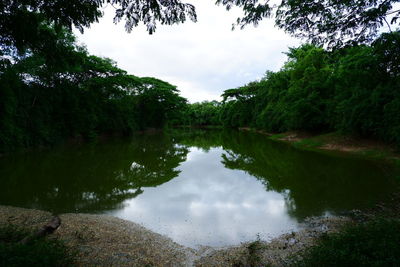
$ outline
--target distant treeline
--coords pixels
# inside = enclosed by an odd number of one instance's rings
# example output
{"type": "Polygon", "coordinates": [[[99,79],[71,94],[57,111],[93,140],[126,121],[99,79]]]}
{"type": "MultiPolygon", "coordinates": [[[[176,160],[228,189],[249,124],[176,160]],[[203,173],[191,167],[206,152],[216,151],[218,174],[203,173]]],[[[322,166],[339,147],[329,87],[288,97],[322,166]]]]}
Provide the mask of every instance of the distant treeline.
{"type": "Polygon", "coordinates": [[[163,81],[153,78],[141,78],[128,74],[123,70],[119,69],[112,60],[90,55],[84,47],[77,45],[73,34],[67,29],[55,29],[54,25],[42,24],[40,39],[26,50],[12,45],[3,46],[0,52],[0,152],[10,151],[20,147],[26,147],[44,145],[50,145],[64,141],[68,138],[78,138],[91,139],[100,134],[109,133],[129,134],[134,131],[149,128],[159,128],[181,117],[180,113],[186,105],[186,99],[180,97],[175,86],[163,81]]]}
{"type": "Polygon", "coordinates": [[[252,127],[272,132],[299,130],[319,132],[336,131],[379,139],[400,146],[400,32],[385,33],[370,45],[356,45],[331,51],[309,44],[289,49],[287,61],[279,72],[268,72],[262,79],[238,88],[225,90],[222,102],[216,101],[188,104],[186,99],[180,96],[175,86],[155,78],[141,78],[128,74],[109,59],[90,55],[84,47],[76,44],[75,38],[69,29],[61,28],[49,23],[42,23],[37,34],[27,45],[1,39],[0,62],[0,153],[31,146],[50,145],[72,138],[92,139],[101,134],[127,134],[148,128],[161,128],[171,125],[218,125],[226,127],[252,127]]]}
{"type": "Polygon", "coordinates": [[[226,127],[242,127],[246,126],[262,129],[271,132],[283,132],[293,130],[300,130],[316,132],[339,131],[347,134],[351,134],[378,139],[400,146],[400,32],[384,33],[374,42],[370,45],[358,45],[331,51],[308,44],[295,48],[291,48],[287,54],[288,59],[279,72],[269,72],[259,81],[252,82],[244,86],[234,89],[224,90],[222,102],[206,102],[191,104],[185,113],[184,123],[195,125],[222,125],[226,127]]]}

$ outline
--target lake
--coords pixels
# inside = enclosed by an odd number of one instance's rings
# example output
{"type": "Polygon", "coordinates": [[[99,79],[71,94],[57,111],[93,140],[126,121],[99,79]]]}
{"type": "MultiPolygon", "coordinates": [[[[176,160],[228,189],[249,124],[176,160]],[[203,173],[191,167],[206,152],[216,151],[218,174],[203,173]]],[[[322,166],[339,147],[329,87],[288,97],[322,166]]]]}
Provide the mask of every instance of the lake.
{"type": "Polygon", "coordinates": [[[226,246],[257,239],[269,239],[284,233],[299,229],[303,220],[310,216],[327,216],[344,213],[349,210],[368,207],[386,198],[398,188],[400,170],[389,164],[375,160],[369,160],[340,153],[299,150],[290,145],[270,140],[261,134],[229,130],[171,130],[167,133],[138,134],[129,138],[113,139],[93,144],[59,146],[50,150],[32,151],[0,157],[0,204],[41,209],[59,213],[81,212],[112,215],[138,223],[155,232],[166,235],[178,243],[192,247],[199,245],[226,246]]]}

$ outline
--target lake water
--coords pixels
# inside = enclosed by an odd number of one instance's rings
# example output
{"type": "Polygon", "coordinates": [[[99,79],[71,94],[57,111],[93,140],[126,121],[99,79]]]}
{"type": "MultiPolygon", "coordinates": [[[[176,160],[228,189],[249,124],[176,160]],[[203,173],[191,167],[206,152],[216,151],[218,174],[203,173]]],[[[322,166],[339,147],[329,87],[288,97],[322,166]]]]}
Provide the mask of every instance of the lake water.
{"type": "Polygon", "coordinates": [[[168,236],[178,243],[193,247],[197,245],[226,246],[260,238],[268,239],[299,228],[302,221],[309,216],[324,216],[342,213],[352,209],[367,207],[387,197],[398,188],[399,170],[389,164],[336,153],[322,153],[299,150],[289,145],[268,140],[265,136],[253,133],[223,130],[175,130],[168,134],[142,134],[129,138],[91,144],[58,147],[48,151],[33,151],[0,157],[0,204],[49,210],[55,213],[78,212],[108,214],[136,222],[158,233],[168,236]]]}

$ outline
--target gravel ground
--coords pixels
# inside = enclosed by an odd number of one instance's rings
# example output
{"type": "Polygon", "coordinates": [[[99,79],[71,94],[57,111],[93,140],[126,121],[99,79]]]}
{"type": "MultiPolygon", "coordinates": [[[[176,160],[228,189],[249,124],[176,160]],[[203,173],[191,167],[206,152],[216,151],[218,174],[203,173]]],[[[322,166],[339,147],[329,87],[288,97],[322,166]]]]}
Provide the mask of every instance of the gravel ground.
{"type": "MultiPolygon", "coordinates": [[[[51,236],[65,241],[68,246],[78,251],[76,263],[79,266],[205,266],[263,266],[267,265],[278,266],[290,266],[290,256],[313,244],[316,238],[322,233],[335,231],[350,220],[344,217],[316,218],[309,218],[304,225],[304,230],[283,235],[269,242],[260,241],[249,243],[244,243],[234,247],[223,248],[201,247],[196,250],[182,246],[174,242],[169,238],[153,232],[135,223],[105,215],[75,214],[60,214],[61,225],[51,236]]],[[[0,206],[0,224],[12,224],[33,229],[40,228],[52,218],[52,214],[44,211],[4,206],[0,206]]]]}
{"type": "Polygon", "coordinates": [[[238,246],[221,249],[216,249],[210,252],[206,255],[195,261],[195,266],[201,267],[218,266],[274,266],[281,267],[292,266],[291,261],[291,257],[302,251],[306,248],[314,244],[316,240],[322,233],[335,232],[347,223],[352,222],[348,217],[329,217],[325,218],[315,217],[307,219],[304,223],[304,229],[300,231],[285,234],[268,242],[260,241],[244,243],[238,246]]]}

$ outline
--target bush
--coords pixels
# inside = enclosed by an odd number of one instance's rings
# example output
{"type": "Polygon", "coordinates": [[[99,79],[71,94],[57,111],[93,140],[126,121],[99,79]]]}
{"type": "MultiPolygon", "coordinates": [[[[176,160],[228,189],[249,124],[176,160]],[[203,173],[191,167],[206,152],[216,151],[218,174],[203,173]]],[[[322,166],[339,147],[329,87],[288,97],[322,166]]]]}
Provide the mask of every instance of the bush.
{"type": "Polygon", "coordinates": [[[343,267],[350,266],[373,266],[375,267],[400,266],[400,221],[396,220],[379,219],[359,225],[347,227],[342,231],[338,233],[323,236],[320,241],[316,246],[312,247],[305,252],[301,259],[297,260],[296,265],[302,267],[323,266],[327,267],[332,266],[339,266],[343,267]]]}
{"type": "Polygon", "coordinates": [[[0,228],[0,266],[15,267],[19,266],[23,267],[28,266],[73,266],[73,253],[67,249],[61,241],[54,239],[39,238],[33,240],[27,244],[20,244],[19,241],[31,233],[28,231],[19,229],[12,226],[4,226],[0,228]]]}

